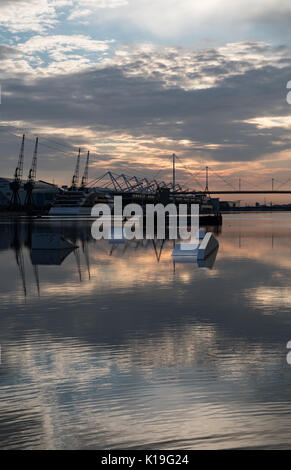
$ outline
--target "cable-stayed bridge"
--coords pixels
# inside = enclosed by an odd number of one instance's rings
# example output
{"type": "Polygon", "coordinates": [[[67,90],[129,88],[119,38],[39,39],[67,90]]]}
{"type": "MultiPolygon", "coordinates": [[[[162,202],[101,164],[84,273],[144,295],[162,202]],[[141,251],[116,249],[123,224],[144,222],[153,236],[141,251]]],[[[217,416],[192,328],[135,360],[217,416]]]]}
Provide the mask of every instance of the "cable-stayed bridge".
{"type": "MultiPolygon", "coordinates": [[[[231,186],[231,189],[214,189],[210,188],[209,179],[209,167],[205,167],[205,186],[201,189],[191,189],[182,184],[176,182],[176,177],[174,177],[172,182],[168,182],[158,179],[143,178],[135,176],[130,176],[123,173],[119,174],[114,172],[108,171],[101,176],[91,181],[87,186],[89,188],[97,187],[106,191],[110,191],[116,193],[131,193],[154,194],[159,190],[168,189],[171,193],[185,195],[231,195],[239,194],[237,195],[256,194],[260,195],[269,194],[291,194],[291,190],[280,188],[289,182],[291,178],[284,182],[280,182],[279,187],[275,189],[275,178],[271,179],[271,189],[242,189],[241,184],[241,178],[239,181],[239,187],[237,188],[222,176],[215,173],[227,186],[231,186]]],[[[193,176],[193,183],[197,183],[197,179],[193,176]]],[[[201,180],[199,184],[201,187],[201,180]]]]}

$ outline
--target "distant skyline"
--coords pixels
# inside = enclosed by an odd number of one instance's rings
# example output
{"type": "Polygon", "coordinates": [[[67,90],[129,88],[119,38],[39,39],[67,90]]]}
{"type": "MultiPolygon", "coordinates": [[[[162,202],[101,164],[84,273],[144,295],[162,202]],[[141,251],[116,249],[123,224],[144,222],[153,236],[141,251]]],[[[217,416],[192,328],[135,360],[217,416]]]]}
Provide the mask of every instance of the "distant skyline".
{"type": "MultiPolygon", "coordinates": [[[[40,138],[38,178],[68,185],[72,176],[78,147],[82,147],[84,166],[86,150],[91,150],[90,178],[96,177],[108,170],[164,179],[171,179],[171,155],[174,151],[180,158],[177,168],[177,179],[186,186],[200,189],[197,178],[203,186],[203,168],[207,165],[213,170],[210,174],[212,187],[228,189],[221,177],[236,188],[240,177],[243,189],[270,188],[273,177],[277,188],[290,178],[290,182],[281,189],[291,188],[291,106],[287,102],[287,84],[291,79],[291,3],[284,0],[246,0],[234,3],[228,0],[179,0],[0,0],[0,83],[2,92],[0,110],[0,137],[1,141],[0,176],[11,176],[16,165],[22,133],[27,135],[24,178],[30,166],[35,135],[40,138]],[[198,176],[193,180],[191,173],[198,176]]],[[[290,198],[265,196],[267,201],[284,201],[290,198]]],[[[262,203],[264,198],[254,198],[262,203]]]]}

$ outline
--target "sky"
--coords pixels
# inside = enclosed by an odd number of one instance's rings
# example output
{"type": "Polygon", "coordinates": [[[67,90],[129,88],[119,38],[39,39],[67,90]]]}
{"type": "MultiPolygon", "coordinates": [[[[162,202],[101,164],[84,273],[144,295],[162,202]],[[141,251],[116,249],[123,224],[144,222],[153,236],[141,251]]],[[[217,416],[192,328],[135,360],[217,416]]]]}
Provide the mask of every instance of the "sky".
{"type": "MultiPolygon", "coordinates": [[[[273,177],[275,189],[291,189],[291,99],[287,100],[288,90],[291,86],[291,3],[286,0],[203,0],[14,0],[0,0],[0,82],[1,88],[0,121],[0,176],[11,176],[16,166],[22,134],[26,134],[24,178],[29,171],[35,137],[39,136],[38,178],[62,184],[70,184],[79,146],[82,151],[81,172],[87,150],[91,151],[90,178],[95,178],[109,170],[119,173],[169,180],[171,176],[171,154],[177,153],[177,181],[192,189],[201,189],[204,184],[204,167],[210,167],[210,189],[225,189],[238,188],[240,178],[242,189],[271,189],[273,177]]],[[[278,196],[273,202],[287,199],[278,196]]]]}

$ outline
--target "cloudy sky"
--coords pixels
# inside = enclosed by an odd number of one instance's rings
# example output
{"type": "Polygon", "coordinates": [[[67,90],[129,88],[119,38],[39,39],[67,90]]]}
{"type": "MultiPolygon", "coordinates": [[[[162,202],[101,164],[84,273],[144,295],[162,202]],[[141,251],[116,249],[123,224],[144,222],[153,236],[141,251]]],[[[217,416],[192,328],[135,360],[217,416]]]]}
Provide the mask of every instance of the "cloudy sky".
{"type": "Polygon", "coordinates": [[[203,167],[210,166],[212,189],[238,187],[239,177],[243,189],[271,188],[271,179],[275,178],[275,188],[288,189],[286,182],[291,175],[291,105],[287,103],[287,84],[291,79],[291,2],[286,0],[120,0],[0,0],[0,71],[2,95],[0,109],[1,125],[0,176],[11,176],[17,160],[22,132],[27,136],[24,175],[29,171],[35,135],[40,137],[38,178],[65,184],[70,181],[75,163],[76,149],[81,146],[84,156],[87,149],[92,153],[90,176],[95,178],[107,170],[170,179],[172,152],[178,155],[178,179],[188,187],[199,188],[203,185],[203,167]]]}

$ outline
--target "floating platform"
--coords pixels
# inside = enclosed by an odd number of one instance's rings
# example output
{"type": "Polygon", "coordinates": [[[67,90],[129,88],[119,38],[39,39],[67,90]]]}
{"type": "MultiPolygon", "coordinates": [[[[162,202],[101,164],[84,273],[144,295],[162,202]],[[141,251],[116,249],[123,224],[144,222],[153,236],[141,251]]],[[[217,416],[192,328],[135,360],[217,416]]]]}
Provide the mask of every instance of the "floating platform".
{"type": "Polygon", "coordinates": [[[202,260],[206,259],[209,255],[219,247],[219,244],[217,240],[211,232],[208,232],[203,239],[199,246],[197,257],[198,260],[202,260]]]}
{"type": "Polygon", "coordinates": [[[201,262],[206,260],[213,252],[218,251],[219,244],[217,240],[211,232],[207,232],[201,242],[200,240],[195,243],[188,242],[176,244],[174,248],[172,253],[172,257],[183,259],[195,262],[203,266],[201,262]]]}
{"type": "Polygon", "coordinates": [[[194,258],[196,259],[198,255],[199,243],[190,243],[184,242],[186,243],[180,243],[176,244],[173,250],[172,255],[174,257],[189,257],[194,258]]]}

